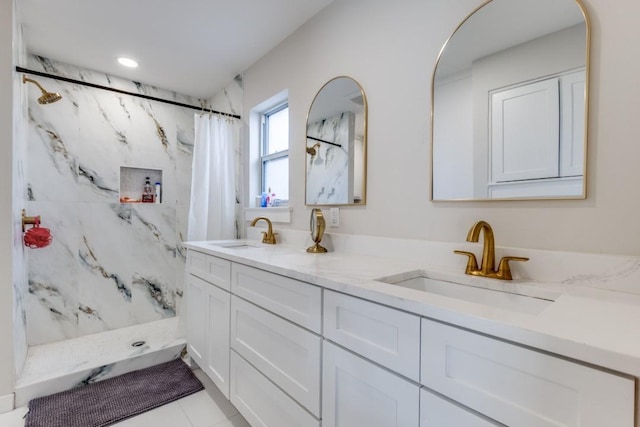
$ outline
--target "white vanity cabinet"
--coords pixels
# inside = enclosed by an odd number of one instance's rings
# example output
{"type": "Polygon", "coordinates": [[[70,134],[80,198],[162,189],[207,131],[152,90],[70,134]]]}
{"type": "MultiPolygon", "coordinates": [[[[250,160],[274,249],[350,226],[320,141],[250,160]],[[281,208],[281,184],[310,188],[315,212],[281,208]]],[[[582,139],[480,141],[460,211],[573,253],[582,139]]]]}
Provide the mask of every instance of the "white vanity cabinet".
{"type": "Polygon", "coordinates": [[[231,348],[309,411],[316,417],[320,419],[320,377],[321,337],[244,300],[233,295],[232,300],[231,327],[231,348]]]}
{"type": "Polygon", "coordinates": [[[325,337],[381,365],[417,382],[419,381],[420,349],[420,317],[375,303],[331,291],[324,290],[324,306],[323,321],[325,337]]]}
{"type": "Polygon", "coordinates": [[[323,427],[367,426],[372,427],[419,427],[419,386],[406,378],[419,380],[420,320],[418,316],[325,289],[324,294],[323,328],[325,340],[323,351],[323,427]],[[389,371],[389,369],[405,376],[404,378],[389,371]],[[327,340],[334,342],[347,349],[342,348],[327,340]]]}
{"type": "Polygon", "coordinates": [[[231,351],[231,401],[252,427],[320,427],[320,422],[299,405],[292,401],[290,397],[254,367],[234,351],[231,351]]]}
{"type": "Polygon", "coordinates": [[[187,257],[187,268],[189,273],[198,277],[218,287],[228,291],[230,290],[231,272],[231,262],[220,258],[199,252],[189,250],[187,257]]]}
{"type": "Polygon", "coordinates": [[[232,293],[301,326],[319,334],[321,330],[321,307],[322,289],[297,280],[240,264],[234,263],[232,270],[232,278],[231,285],[232,293]]]}
{"type": "Polygon", "coordinates": [[[425,317],[394,307],[391,301],[386,305],[298,280],[295,271],[290,277],[189,249],[187,260],[188,270],[186,284],[188,352],[253,427],[480,427],[516,426],[539,427],[638,427],[635,417],[636,379],[425,317]]]}
{"type": "Polygon", "coordinates": [[[601,427],[605,426],[634,427],[635,381],[631,378],[607,372],[455,327],[427,319],[422,319],[421,384],[492,419],[509,426],[572,427],[601,427]]]}
{"type": "Polygon", "coordinates": [[[202,266],[203,268],[190,269],[186,280],[187,316],[187,339],[189,356],[199,365],[228,399],[229,396],[229,351],[230,305],[231,297],[228,291],[219,286],[229,286],[231,262],[189,250],[188,257],[188,265],[202,266]],[[209,281],[193,274],[194,272],[206,277],[209,281]]]}
{"type": "Polygon", "coordinates": [[[320,335],[321,325],[322,290],[318,287],[293,279],[254,268],[234,263],[232,267],[231,287],[232,291],[231,330],[232,365],[231,380],[232,386],[231,401],[248,420],[255,420],[255,425],[277,427],[311,425],[319,425],[321,416],[320,406],[322,339],[320,335]],[[271,391],[265,399],[273,404],[265,404],[256,397],[251,398],[248,389],[250,383],[271,391]]]}
{"type": "Polygon", "coordinates": [[[323,349],[323,427],[352,427],[356,426],[379,427],[419,427],[419,386],[380,367],[326,340],[323,349]]]}
{"type": "Polygon", "coordinates": [[[496,427],[505,425],[497,422],[472,411],[450,400],[436,394],[432,391],[423,387],[420,391],[420,427],[496,427]]]}

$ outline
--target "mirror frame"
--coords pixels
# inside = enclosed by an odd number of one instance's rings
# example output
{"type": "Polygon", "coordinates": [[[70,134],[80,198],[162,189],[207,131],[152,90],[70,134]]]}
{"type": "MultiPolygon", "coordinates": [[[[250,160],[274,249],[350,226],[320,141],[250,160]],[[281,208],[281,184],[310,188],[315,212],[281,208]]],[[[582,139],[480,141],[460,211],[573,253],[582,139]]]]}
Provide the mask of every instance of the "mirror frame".
{"type": "Polygon", "coordinates": [[[575,196],[555,196],[488,198],[434,199],[434,118],[435,96],[435,81],[437,68],[451,40],[462,26],[477,12],[494,0],[484,0],[481,4],[474,9],[459,23],[451,34],[447,39],[439,52],[433,71],[431,79],[431,100],[430,123],[430,163],[431,169],[430,173],[431,177],[429,198],[430,202],[486,202],[519,201],[562,200],[583,200],[587,198],[587,176],[589,112],[590,73],[591,31],[591,20],[584,4],[581,0],[573,0],[580,9],[584,19],[586,31],[585,38],[585,98],[584,127],[583,186],[582,194],[575,196]]]}
{"type": "Polygon", "coordinates": [[[341,75],[330,79],[318,90],[311,103],[306,117],[305,128],[305,142],[303,156],[305,163],[305,193],[304,198],[305,202],[305,206],[315,207],[316,206],[339,206],[343,207],[352,206],[366,206],[367,184],[368,128],[368,104],[365,92],[361,84],[352,77],[345,75],[341,75]],[[351,80],[357,87],[363,99],[363,167],[362,197],[360,202],[342,203],[329,203],[313,204],[307,202],[307,188],[308,190],[307,179],[308,168],[307,159],[307,145],[309,120],[313,106],[319,95],[330,83],[343,78],[351,80]]]}

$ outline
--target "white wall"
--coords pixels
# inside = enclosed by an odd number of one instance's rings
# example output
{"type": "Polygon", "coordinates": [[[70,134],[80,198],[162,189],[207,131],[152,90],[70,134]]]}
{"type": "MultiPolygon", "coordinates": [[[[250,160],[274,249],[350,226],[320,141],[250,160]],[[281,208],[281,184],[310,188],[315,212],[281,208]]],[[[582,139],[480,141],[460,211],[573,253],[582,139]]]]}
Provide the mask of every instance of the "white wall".
{"type": "Polygon", "coordinates": [[[0,102],[0,181],[4,184],[0,186],[0,224],[4,224],[0,229],[0,326],[0,371],[0,412],[5,401],[1,398],[13,392],[14,374],[13,352],[14,348],[13,339],[13,278],[12,256],[13,252],[13,227],[14,223],[12,197],[13,121],[14,116],[12,90],[14,85],[13,48],[13,0],[0,0],[0,85],[3,89],[0,102]]]}
{"type": "MultiPolygon", "coordinates": [[[[13,80],[13,150],[12,173],[13,227],[14,232],[12,265],[13,273],[13,312],[14,358],[16,370],[16,377],[19,377],[25,362],[28,348],[27,338],[26,311],[26,300],[28,293],[27,251],[20,238],[22,236],[20,226],[21,210],[26,207],[27,190],[26,177],[26,161],[28,157],[26,144],[27,134],[28,113],[27,102],[27,85],[23,84],[19,73],[15,73],[13,80]]],[[[13,37],[14,64],[26,64],[26,49],[24,45],[21,26],[15,25],[13,37]]]]}
{"type": "Polygon", "coordinates": [[[433,200],[470,199],[474,198],[474,151],[473,128],[473,84],[471,71],[467,70],[454,76],[450,76],[441,81],[435,82],[434,111],[438,112],[434,119],[433,139],[440,142],[435,145],[432,152],[434,158],[440,159],[433,166],[434,170],[433,195],[433,200]]]}
{"type": "Polygon", "coordinates": [[[587,187],[587,200],[500,202],[429,202],[430,169],[429,152],[430,77],[440,48],[460,21],[481,2],[477,0],[404,0],[393,2],[377,0],[337,0],[248,70],[244,76],[244,117],[253,106],[282,90],[289,89],[291,151],[290,191],[293,210],[292,229],[307,230],[309,210],[304,206],[304,132],[306,113],[318,89],[331,78],[341,75],[351,76],[363,86],[369,103],[368,187],[366,207],[341,208],[341,228],[328,231],[446,241],[463,241],[473,221],[484,218],[494,226],[498,246],[505,246],[600,253],[640,255],[640,223],[637,218],[640,207],[636,190],[640,175],[640,128],[635,124],[640,116],[639,89],[640,57],[634,54],[640,35],[640,28],[635,21],[640,12],[638,0],[618,0],[614,7],[606,0],[584,0],[592,19],[591,81],[587,187]]]}

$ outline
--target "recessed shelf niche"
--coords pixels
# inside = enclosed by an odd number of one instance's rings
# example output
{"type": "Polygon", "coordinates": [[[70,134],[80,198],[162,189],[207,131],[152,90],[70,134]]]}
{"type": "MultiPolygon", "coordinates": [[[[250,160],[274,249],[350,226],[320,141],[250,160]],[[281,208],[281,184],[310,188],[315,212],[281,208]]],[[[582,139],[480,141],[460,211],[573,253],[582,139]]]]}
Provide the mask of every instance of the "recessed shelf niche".
{"type": "MultiPolygon", "coordinates": [[[[146,179],[148,177],[155,194],[155,184],[160,182],[162,191],[164,189],[162,180],[163,174],[163,170],[120,166],[120,180],[119,201],[122,203],[141,203],[143,190],[146,179]]],[[[162,202],[162,196],[159,201],[162,202]]]]}

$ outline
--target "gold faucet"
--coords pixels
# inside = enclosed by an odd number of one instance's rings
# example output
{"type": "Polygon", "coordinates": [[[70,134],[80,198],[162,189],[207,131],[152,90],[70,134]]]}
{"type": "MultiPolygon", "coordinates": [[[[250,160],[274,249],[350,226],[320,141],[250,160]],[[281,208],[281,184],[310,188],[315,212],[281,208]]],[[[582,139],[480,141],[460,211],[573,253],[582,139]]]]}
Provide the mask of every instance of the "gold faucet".
{"type": "Polygon", "coordinates": [[[506,256],[501,259],[497,271],[495,268],[495,251],[494,234],[490,225],[485,221],[478,221],[470,229],[466,238],[467,242],[479,242],[480,231],[483,231],[484,236],[483,245],[483,254],[480,268],[479,269],[475,255],[471,252],[455,250],[454,253],[468,256],[468,262],[465,270],[465,274],[499,279],[504,280],[512,280],[512,276],[509,264],[509,261],[527,261],[530,259],[525,257],[506,256]]]}
{"type": "Polygon", "coordinates": [[[273,233],[273,229],[271,221],[268,218],[264,217],[257,217],[251,222],[250,226],[255,226],[255,225],[259,220],[263,220],[267,222],[268,228],[266,232],[262,232],[263,237],[262,242],[262,243],[269,244],[276,244],[276,242],[275,233],[273,233]]]}

